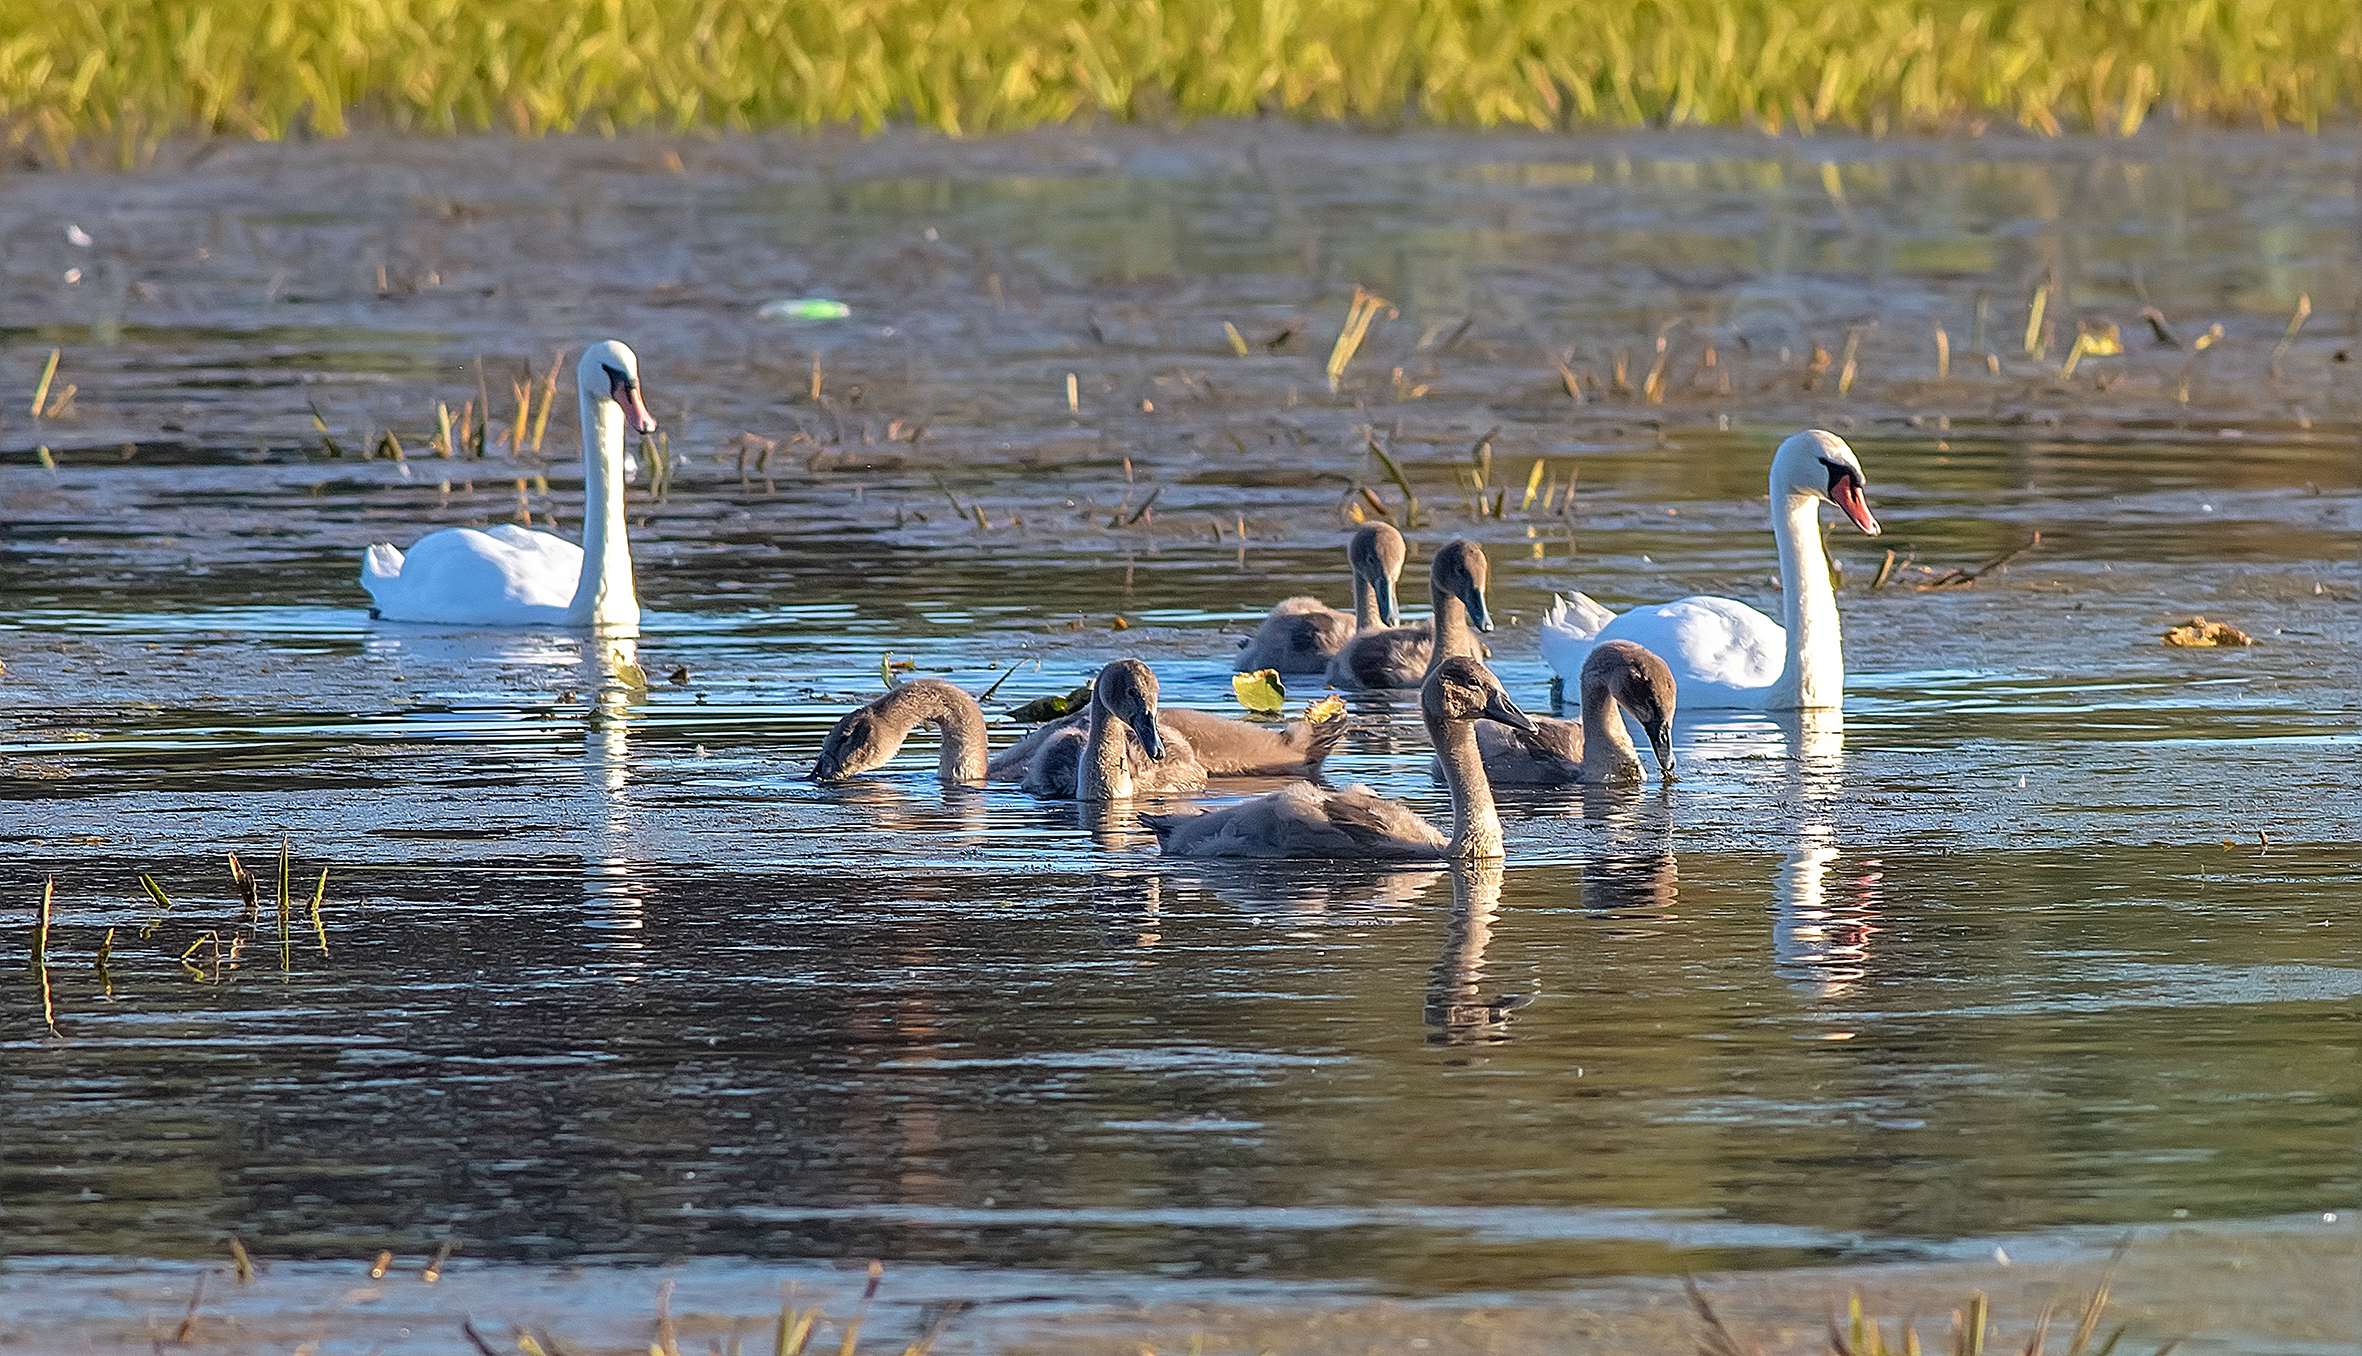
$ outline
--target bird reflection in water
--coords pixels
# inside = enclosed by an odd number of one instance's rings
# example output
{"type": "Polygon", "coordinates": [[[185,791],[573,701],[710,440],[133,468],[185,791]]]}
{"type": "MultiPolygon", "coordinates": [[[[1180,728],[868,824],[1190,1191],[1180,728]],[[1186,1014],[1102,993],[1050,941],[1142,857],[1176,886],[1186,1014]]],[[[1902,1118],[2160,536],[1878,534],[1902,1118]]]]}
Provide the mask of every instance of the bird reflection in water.
{"type": "Polygon", "coordinates": [[[1453,905],[1438,961],[1432,970],[1423,1016],[1431,1043],[1459,1046],[1501,1043],[1510,1039],[1510,1012],[1531,1002],[1531,996],[1485,995],[1485,956],[1499,909],[1503,880],[1501,861],[1461,861],[1452,865],[1453,905]]]}
{"type": "Polygon", "coordinates": [[[1824,999],[1844,993],[1866,976],[1880,917],[1882,873],[1873,862],[1859,875],[1844,870],[1833,827],[1818,815],[1818,807],[1833,800],[1842,790],[1843,717],[1837,711],[1806,711],[1782,717],[1782,730],[1792,748],[1796,803],[1805,807],[1809,818],[1796,829],[1796,844],[1775,874],[1773,936],[1774,972],[1802,992],[1824,999]]]}
{"type": "Polygon", "coordinates": [[[629,743],[630,703],[646,696],[646,680],[637,663],[636,640],[599,634],[588,642],[591,652],[584,662],[586,685],[595,693],[585,736],[584,787],[599,809],[587,836],[594,848],[584,867],[585,924],[599,936],[587,944],[591,950],[640,951],[646,944],[631,934],[642,931],[651,887],[629,849],[635,836],[628,790],[632,772],[629,743]]]}
{"type": "MultiPolygon", "coordinates": [[[[1161,941],[1164,877],[1156,871],[1121,869],[1097,873],[1091,894],[1093,910],[1099,918],[1104,946],[1150,951],[1161,941]]],[[[1139,958],[1139,964],[1154,965],[1154,959],[1145,955],[1139,958]]]]}
{"type": "MultiPolygon", "coordinates": [[[[1603,830],[1604,846],[1582,864],[1581,902],[1586,913],[1598,918],[1638,924],[1674,921],[1678,902],[1678,865],[1670,845],[1671,797],[1661,781],[1651,790],[1636,786],[1583,787],[1583,817],[1603,830]]],[[[1659,936],[1656,928],[1625,927],[1606,930],[1600,936],[1621,940],[1659,936]]]]}
{"type": "MultiPolygon", "coordinates": [[[[1416,901],[1444,872],[1441,867],[1423,866],[1406,870],[1336,862],[1317,863],[1236,859],[1168,860],[1162,871],[1179,889],[1201,891],[1283,926],[1299,929],[1396,921],[1397,911],[1416,901]]],[[[1299,935],[1316,938],[1319,933],[1306,930],[1299,935]]]]}

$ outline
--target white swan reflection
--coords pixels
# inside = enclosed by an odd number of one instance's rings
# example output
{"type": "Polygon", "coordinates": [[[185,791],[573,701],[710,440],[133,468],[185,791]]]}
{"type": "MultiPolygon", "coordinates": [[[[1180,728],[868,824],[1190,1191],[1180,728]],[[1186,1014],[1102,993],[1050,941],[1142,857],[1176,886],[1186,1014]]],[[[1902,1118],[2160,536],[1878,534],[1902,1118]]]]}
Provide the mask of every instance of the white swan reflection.
{"type": "Polygon", "coordinates": [[[1797,804],[1804,806],[1808,818],[1796,828],[1795,845],[1774,876],[1772,937],[1775,973],[1801,992],[1823,999],[1843,994],[1867,975],[1882,897],[1879,871],[1848,876],[1833,827],[1819,811],[1842,789],[1843,718],[1839,711],[1808,711],[1779,719],[1792,751],[1797,804]]]}
{"type": "Polygon", "coordinates": [[[647,904],[652,888],[630,850],[635,836],[631,802],[630,702],[645,697],[647,680],[637,661],[637,640],[601,634],[586,641],[589,651],[582,661],[585,683],[593,695],[585,737],[584,780],[586,794],[596,807],[586,832],[583,884],[587,925],[599,936],[587,945],[594,950],[643,951],[646,943],[631,935],[644,929],[647,904]]]}

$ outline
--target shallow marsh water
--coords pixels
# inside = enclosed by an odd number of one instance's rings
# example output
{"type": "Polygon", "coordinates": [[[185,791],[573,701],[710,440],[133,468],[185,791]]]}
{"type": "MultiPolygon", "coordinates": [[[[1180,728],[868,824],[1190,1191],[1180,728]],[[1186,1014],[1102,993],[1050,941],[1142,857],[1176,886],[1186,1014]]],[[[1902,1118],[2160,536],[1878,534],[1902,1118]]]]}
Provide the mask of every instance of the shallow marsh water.
{"type": "MultiPolygon", "coordinates": [[[[728,1286],[878,1256],[926,1296],[1165,1304],[1529,1300],[1640,1276],[2067,1252],[2132,1225],[2312,1219],[2354,1207],[2358,665],[2352,148],[2290,139],[2126,147],[1348,137],[1224,130],[936,141],[252,147],[138,178],[14,176],[0,199],[0,505],[0,831],[12,940],[51,874],[61,1039],[42,1035],[30,983],[5,985],[5,1225],[18,1283],[104,1307],[117,1269],[217,1255],[230,1234],[264,1257],[340,1261],[461,1243],[460,1264],[679,1264],[728,1286]],[[1258,871],[1163,864],[1129,817],[934,786],[924,739],[885,772],[836,790],[798,780],[830,720],[877,689],[884,654],[1016,700],[1063,690],[1118,650],[1149,657],[1175,703],[1229,710],[1226,651],[1273,599],[1334,584],[1348,497],[1408,509],[1366,444],[1387,445],[1423,502],[1418,552],[1467,533],[1493,555],[1496,667],[1529,709],[1549,702],[1532,627],[1554,588],[1625,603],[1709,589],[1772,605],[1761,467],[1782,431],[1837,426],[1864,456],[1885,539],[1836,534],[1851,681],[1844,728],[1695,711],[1679,723],[1680,781],[1634,794],[1510,793],[1504,871],[1258,871]],[[419,454],[436,405],[507,394],[523,364],[607,331],[636,343],[680,463],[662,500],[634,491],[644,688],[609,643],[372,623],[353,577],[361,545],[447,523],[575,517],[566,391],[538,461],[419,454]],[[173,957],[240,918],[220,854],[266,863],[285,836],[301,881],[329,866],[326,957],[265,927],[230,969],[173,957]],[[2025,291],[2055,268],[2062,314],[2113,315],[2132,349],[2065,380],[2019,353],[2025,291]],[[1332,396],[1321,369],[1354,282],[1397,302],[1332,396]],[[1975,566],[2040,536],[2035,550],[1971,588],[1868,587],[1886,548],[1938,569],[1975,566]],[[2199,612],[2256,633],[2252,651],[2170,651],[2157,634],[2199,612]],[[2134,277],[2185,339],[2223,322],[2213,357],[2142,347],[2134,277]],[[846,297],[848,325],[768,327],[755,306],[804,292],[846,297]],[[53,346],[74,405],[28,425],[23,402],[53,346]],[[1469,449],[1491,431],[1500,517],[1470,513],[1469,449]],[[2318,312],[2286,354],[2269,357],[2297,290],[2318,312]],[[2002,373],[1967,357],[1980,290],[2002,373]],[[1958,349],[1942,385],[1923,337],[1940,317],[1958,349]],[[176,901],[149,938],[140,872],[176,901]],[[1809,370],[1855,337],[1859,380],[1809,370]],[[1654,402],[1643,387],[1664,332],[1672,385],[1654,402]],[[410,459],[355,459],[389,425],[410,459]],[[1536,457],[1554,506],[1519,503],[1536,457]],[[112,926],[111,1000],[91,963],[112,926]]],[[[1332,771],[1440,811],[1413,712],[1372,697],[1332,771]]]]}

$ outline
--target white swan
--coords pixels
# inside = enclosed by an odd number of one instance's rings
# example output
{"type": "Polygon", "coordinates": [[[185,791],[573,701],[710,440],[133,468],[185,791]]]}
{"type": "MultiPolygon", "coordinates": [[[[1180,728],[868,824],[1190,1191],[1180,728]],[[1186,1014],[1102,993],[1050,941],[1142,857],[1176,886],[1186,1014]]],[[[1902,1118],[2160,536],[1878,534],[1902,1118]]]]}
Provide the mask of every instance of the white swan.
{"type": "Polygon", "coordinates": [[[1605,640],[1632,640],[1661,657],[1673,672],[1684,708],[1811,709],[1842,707],[1844,670],[1839,618],[1820,529],[1818,506],[1824,499],[1841,509],[1865,535],[1877,536],[1881,530],[1866,502],[1862,468],[1852,449],[1833,433],[1811,429],[1784,440],[1772,460],[1768,482],[1783,585],[1783,625],[1736,600],[1703,595],[1615,614],[1580,593],[1556,601],[1541,623],[1543,657],[1564,680],[1576,681],[1592,648],[1605,640]]]}
{"type": "Polygon", "coordinates": [[[438,531],[421,538],[407,554],[389,544],[373,544],[366,551],[360,580],[373,599],[372,615],[386,620],[488,626],[556,626],[624,630],[636,627],[640,616],[626,536],[624,510],[624,435],[626,427],[645,435],[656,429],[640,395],[637,356],[622,342],[610,340],[591,346],[577,371],[585,482],[584,542],[580,547],[555,535],[507,524],[486,529],[460,528],[438,531]]]}

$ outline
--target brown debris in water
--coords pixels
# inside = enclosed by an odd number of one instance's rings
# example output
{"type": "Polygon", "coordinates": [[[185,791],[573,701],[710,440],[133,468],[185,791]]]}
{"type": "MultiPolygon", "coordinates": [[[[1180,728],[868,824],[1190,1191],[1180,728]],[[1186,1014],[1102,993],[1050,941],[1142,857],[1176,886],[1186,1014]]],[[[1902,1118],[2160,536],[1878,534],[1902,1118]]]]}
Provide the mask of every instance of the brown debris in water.
{"type": "Polygon", "coordinates": [[[2170,628],[2161,634],[2163,643],[2170,647],[2199,648],[2248,647],[2256,643],[2251,635],[2225,623],[2211,622],[2202,616],[2194,616],[2188,623],[2170,628]]]}

